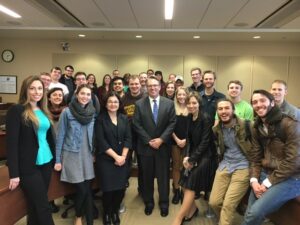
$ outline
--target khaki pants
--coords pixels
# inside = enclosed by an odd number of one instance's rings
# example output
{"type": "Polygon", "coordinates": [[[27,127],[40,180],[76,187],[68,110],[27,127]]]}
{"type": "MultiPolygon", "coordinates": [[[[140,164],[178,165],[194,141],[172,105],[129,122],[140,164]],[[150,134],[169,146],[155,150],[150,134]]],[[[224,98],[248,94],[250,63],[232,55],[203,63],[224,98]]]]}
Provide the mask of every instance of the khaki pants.
{"type": "Polygon", "coordinates": [[[249,187],[249,168],[245,169],[235,170],[232,174],[229,174],[227,169],[222,170],[224,171],[217,170],[216,173],[210,197],[209,204],[214,211],[220,218],[219,225],[231,225],[233,220],[234,215],[236,208],[243,197],[247,191],[249,187]]]}

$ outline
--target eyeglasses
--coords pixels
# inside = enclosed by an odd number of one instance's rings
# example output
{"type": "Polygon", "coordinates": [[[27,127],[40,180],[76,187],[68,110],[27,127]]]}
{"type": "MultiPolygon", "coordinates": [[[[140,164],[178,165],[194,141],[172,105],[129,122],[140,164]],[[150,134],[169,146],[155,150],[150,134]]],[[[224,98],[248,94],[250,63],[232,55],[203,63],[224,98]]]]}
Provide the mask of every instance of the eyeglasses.
{"type": "Polygon", "coordinates": [[[107,101],[107,104],[119,104],[119,101],[107,101]]]}

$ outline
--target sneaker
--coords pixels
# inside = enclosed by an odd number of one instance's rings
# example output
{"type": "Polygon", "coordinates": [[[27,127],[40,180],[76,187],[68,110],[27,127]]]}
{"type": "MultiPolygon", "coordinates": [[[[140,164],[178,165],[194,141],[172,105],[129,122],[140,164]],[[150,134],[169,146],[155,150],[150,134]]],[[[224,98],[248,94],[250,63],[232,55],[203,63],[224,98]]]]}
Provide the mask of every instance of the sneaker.
{"type": "Polygon", "coordinates": [[[124,213],[126,210],[126,208],[123,202],[122,202],[119,209],[119,213],[124,213]]]}

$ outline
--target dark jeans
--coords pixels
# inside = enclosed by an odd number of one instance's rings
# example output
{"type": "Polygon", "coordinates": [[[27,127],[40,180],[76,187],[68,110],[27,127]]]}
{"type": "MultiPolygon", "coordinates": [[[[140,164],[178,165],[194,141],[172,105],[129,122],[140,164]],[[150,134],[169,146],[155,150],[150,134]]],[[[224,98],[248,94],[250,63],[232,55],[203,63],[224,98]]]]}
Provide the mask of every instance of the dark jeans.
{"type": "Polygon", "coordinates": [[[22,175],[20,178],[20,186],[23,191],[27,201],[28,212],[27,223],[29,225],[54,225],[51,210],[48,202],[48,198],[47,194],[52,172],[52,163],[48,163],[37,167],[36,171],[32,174],[28,175],[22,175]]]}

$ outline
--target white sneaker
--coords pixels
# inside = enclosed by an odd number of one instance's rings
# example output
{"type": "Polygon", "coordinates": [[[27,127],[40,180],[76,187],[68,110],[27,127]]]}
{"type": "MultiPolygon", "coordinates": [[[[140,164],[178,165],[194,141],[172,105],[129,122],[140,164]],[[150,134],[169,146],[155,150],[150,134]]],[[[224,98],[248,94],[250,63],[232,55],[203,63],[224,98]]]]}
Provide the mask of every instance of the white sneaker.
{"type": "Polygon", "coordinates": [[[119,213],[124,213],[126,210],[126,208],[123,202],[122,202],[119,209],[119,213]]]}

